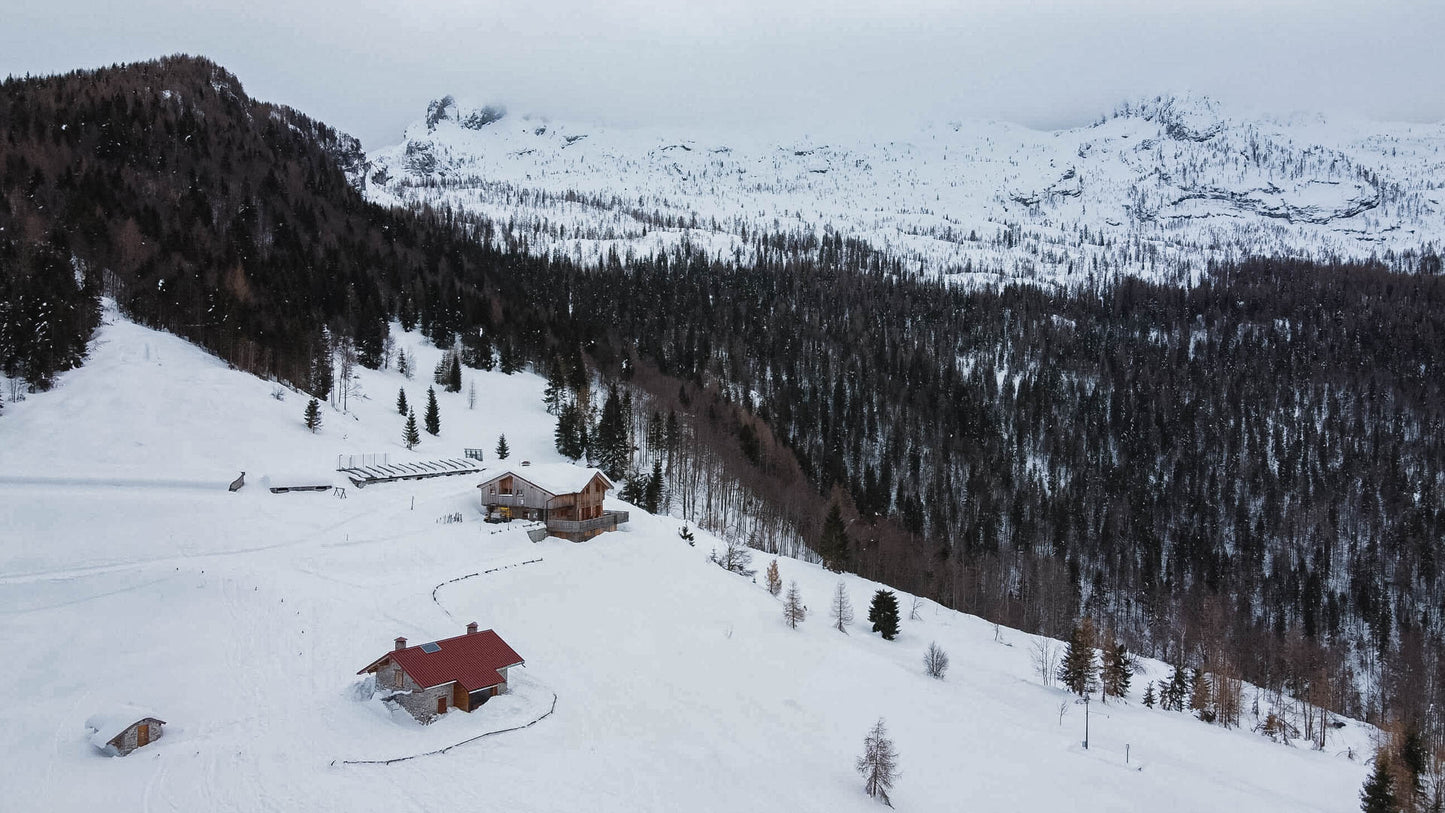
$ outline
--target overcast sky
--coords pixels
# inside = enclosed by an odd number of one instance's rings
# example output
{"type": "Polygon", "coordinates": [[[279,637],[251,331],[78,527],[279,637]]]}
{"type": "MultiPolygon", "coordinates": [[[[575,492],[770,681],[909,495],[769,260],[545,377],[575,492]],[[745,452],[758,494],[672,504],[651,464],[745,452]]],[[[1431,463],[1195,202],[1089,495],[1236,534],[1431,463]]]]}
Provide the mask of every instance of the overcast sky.
{"type": "Polygon", "coordinates": [[[736,127],[757,123],[817,130],[875,120],[999,118],[1042,128],[1086,123],[1128,98],[1185,90],[1209,94],[1238,109],[1307,110],[1429,122],[1445,121],[1445,3],[1440,0],[951,0],[720,0],[680,2],[629,0],[231,0],[231,11],[202,0],[3,0],[0,12],[0,75],[53,72],[182,52],[206,55],[236,73],[254,97],[290,104],[377,147],[397,141],[403,126],[421,116],[428,100],[447,93],[477,101],[501,101],[514,110],[619,124],[650,122],[736,127]]]}

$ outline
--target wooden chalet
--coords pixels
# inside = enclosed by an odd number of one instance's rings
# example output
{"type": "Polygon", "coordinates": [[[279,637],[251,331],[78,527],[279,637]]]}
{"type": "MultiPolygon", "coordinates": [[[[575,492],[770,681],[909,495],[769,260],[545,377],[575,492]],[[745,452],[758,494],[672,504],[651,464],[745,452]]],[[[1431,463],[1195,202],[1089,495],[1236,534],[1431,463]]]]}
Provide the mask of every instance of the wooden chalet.
{"type": "Polygon", "coordinates": [[[402,707],[420,722],[427,723],[453,709],[471,712],[493,697],[507,692],[508,670],[526,662],[493,630],[478,631],[478,625],[474,622],[468,624],[464,635],[408,647],[404,637],[396,638],[394,649],[362,669],[357,674],[375,674],[377,689],[394,692],[384,699],[402,707]]]}
{"type": "Polygon", "coordinates": [[[574,541],[582,541],[603,532],[615,530],[618,525],[629,520],[629,512],[604,510],[603,503],[605,492],[616,487],[600,470],[562,463],[531,465],[524,463],[520,467],[488,472],[488,479],[479,484],[482,504],[490,521],[507,521],[521,519],[542,521],[551,535],[574,541]]]}

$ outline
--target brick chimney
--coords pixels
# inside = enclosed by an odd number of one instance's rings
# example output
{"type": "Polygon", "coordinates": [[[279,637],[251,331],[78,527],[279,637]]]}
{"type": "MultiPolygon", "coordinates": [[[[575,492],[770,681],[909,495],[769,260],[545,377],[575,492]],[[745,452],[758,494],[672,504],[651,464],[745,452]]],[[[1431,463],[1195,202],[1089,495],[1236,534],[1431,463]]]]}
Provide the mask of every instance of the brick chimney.
{"type": "Polygon", "coordinates": [[[395,641],[394,651],[400,651],[407,648],[406,637],[397,637],[395,641]]]}
{"type": "Polygon", "coordinates": [[[466,625],[466,633],[469,635],[478,633],[478,626],[477,622],[471,622],[466,625]]]}

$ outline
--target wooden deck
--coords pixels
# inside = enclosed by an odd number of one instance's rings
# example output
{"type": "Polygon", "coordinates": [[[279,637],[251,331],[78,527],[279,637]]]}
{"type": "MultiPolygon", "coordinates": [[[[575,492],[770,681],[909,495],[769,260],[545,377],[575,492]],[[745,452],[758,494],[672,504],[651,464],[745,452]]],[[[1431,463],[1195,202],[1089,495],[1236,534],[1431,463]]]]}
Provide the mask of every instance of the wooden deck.
{"type": "Polygon", "coordinates": [[[480,473],[481,468],[476,461],[464,458],[390,463],[339,469],[356,487],[361,488],[372,484],[408,480],[415,480],[446,476],[480,473]]]}

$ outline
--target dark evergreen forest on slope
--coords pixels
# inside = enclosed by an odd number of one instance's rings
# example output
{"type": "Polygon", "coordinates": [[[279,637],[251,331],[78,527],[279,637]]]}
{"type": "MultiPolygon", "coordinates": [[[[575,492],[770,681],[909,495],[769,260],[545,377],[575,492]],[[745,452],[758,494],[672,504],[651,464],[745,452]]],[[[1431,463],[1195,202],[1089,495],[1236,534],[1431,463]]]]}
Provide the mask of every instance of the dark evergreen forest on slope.
{"type": "Polygon", "coordinates": [[[234,77],[203,59],[171,60],[0,84],[0,362],[6,375],[43,390],[58,372],[81,362],[105,292],[133,319],[183,335],[241,368],[325,394],[332,343],[353,340],[363,364],[374,364],[390,318],[421,327],[440,346],[462,341],[473,360],[500,355],[548,374],[580,357],[604,375],[694,417],[727,465],[750,482],[779,526],[807,540],[826,561],[1019,628],[1064,637],[1080,614],[1093,618],[1136,651],[1308,699],[1343,712],[1416,727],[1438,751],[1445,745],[1445,426],[1445,278],[1263,259],[1217,270],[1193,289],[1130,280],[1067,292],[1030,286],[964,289],[910,277],[888,259],[841,239],[764,238],[756,264],[720,263],[690,251],[589,269],[527,256],[494,225],[434,212],[394,212],[366,203],[350,182],[362,159],[354,141],[294,111],[249,100],[234,77]],[[850,521],[842,541],[821,544],[822,518],[835,501],[850,521]]]}

